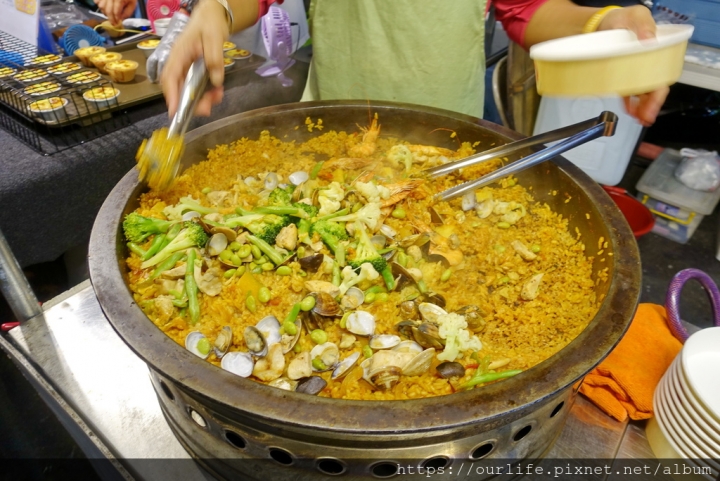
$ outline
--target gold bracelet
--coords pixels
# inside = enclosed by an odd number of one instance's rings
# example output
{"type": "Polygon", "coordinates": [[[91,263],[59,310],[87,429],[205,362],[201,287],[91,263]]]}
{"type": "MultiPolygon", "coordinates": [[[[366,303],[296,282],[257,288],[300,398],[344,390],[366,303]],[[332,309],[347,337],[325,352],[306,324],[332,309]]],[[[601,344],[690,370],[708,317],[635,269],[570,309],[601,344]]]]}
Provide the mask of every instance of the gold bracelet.
{"type": "Polygon", "coordinates": [[[612,10],[621,8],[623,7],[617,6],[608,6],[599,10],[592,15],[585,24],[582,29],[582,33],[589,33],[597,31],[600,24],[607,14],[612,10]]]}

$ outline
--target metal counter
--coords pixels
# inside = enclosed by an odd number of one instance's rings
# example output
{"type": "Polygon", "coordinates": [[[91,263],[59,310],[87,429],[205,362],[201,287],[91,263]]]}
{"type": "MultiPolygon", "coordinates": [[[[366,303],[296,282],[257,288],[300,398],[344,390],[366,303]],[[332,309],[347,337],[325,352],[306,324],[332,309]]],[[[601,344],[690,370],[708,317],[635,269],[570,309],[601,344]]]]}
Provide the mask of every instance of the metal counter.
{"type": "MultiPolygon", "coordinates": [[[[151,384],[147,367],[118,336],[104,316],[90,283],[87,281],[45,304],[43,313],[9,332],[8,338],[0,337],[0,345],[19,367],[91,459],[110,459],[114,472],[99,473],[106,479],[175,480],[211,480],[211,476],[195,463],[146,463],[146,459],[191,459],[171,431],[163,416],[151,384]]],[[[602,459],[623,460],[626,467],[629,459],[654,459],[646,438],[642,423],[618,422],[603,413],[582,396],[578,396],[570,412],[566,426],[546,457],[568,460],[568,468],[574,460],[602,459]]],[[[612,481],[616,475],[604,474],[591,479],[612,481]]],[[[656,481],[664,476],[652,476],[656,481]]]]}

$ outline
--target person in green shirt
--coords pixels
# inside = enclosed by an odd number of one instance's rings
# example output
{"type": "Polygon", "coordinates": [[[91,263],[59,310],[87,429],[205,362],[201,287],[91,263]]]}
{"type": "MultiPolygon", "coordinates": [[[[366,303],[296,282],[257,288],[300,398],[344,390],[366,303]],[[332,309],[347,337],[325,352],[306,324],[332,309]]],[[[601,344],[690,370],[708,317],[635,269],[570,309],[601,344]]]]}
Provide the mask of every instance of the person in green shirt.
{"type": "MultiPolygon", "coordinates": [[[[386,100],[433,106],[481,117],[483,109],[485,59],[483,55],[485,0],[313,0],[310,10],[313,56],[303,100],[352,99],[386,100]]],[[[197,115],[209,115],[211,107],[221,101],[224,70],[222,44],[230,35],[255,24],[271,0],[199,0],[185,30],[178,38],[164,67],[161,80],[170,115],[174,115],[185,74],[195,58],[204,57],[212,87],[198,103],[197,115]]],[[[655,25],[649,10],[641,5],[611,10],[580,6],[568,0],[495,0],[498,16],[512,38],[526,48],[543,41],[581,33],[592,22],[598,30],[625,28],[634,31],[641,39],[655,37],[655,25]]],[[[664,88],[625,100],[628,112],[646,126],[653,123],[669,91],[664,88]]]]}

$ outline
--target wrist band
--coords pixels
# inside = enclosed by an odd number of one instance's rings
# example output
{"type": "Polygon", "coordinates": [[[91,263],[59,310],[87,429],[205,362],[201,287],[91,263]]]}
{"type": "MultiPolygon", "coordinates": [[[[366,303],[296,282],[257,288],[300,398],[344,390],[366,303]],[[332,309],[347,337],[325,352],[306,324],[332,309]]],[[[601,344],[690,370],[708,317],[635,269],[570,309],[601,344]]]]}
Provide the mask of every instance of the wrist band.
{"type": "Polygon", "coordinates": [[[582,29],[582,33],[589,33],[597,31],[600,24],[607,14],[612,10],[621,8],[623,7],[617,6],[608,6],[599,10],[592,15],[585,24],[582,29]]]}

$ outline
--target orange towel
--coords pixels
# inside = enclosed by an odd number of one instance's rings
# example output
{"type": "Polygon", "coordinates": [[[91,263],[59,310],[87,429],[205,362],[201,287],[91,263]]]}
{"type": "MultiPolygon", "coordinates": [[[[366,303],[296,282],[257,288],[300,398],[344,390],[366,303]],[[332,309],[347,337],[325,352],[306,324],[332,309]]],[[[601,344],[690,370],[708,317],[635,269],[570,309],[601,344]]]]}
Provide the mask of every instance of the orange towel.
{"type": "Polygon", "coordinates": [[[674,337],[668,327],[666,312],[663,306],[652,304],[640,304],[628,331],[616,347],[601,364],[585,377],[580,392],[586,396],[604,412],[620,421],[624,421],[628,416],[634,420],[646,419],[653,416],[653,393],[661,378],[682,347],[681,342],[674,337]]]}

